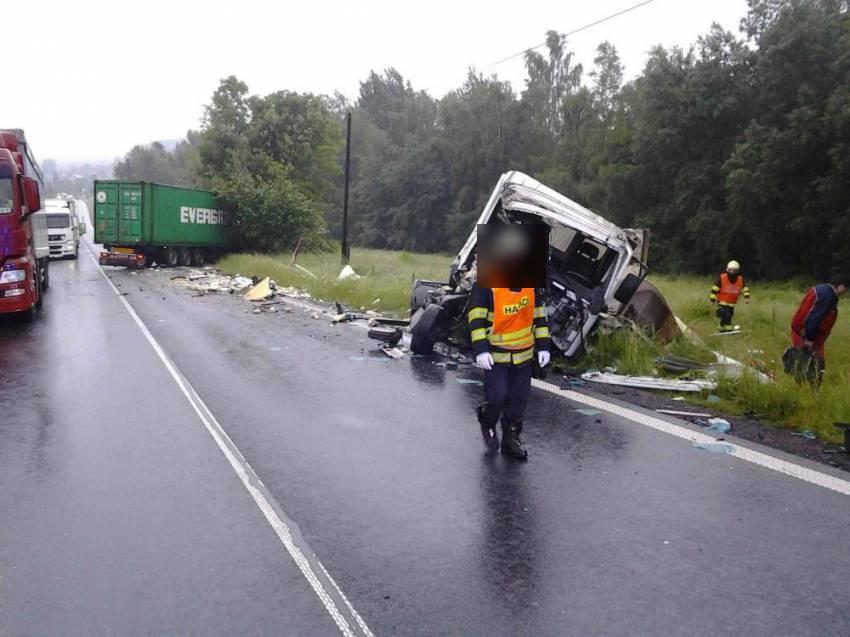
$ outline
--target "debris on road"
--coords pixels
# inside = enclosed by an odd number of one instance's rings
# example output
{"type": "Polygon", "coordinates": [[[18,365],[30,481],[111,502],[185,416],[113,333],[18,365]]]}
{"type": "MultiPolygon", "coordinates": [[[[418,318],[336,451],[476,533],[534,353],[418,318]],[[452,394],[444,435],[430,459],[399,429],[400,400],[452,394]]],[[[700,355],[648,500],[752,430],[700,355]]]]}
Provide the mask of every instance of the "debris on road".
{"type": "Polygon", "coordinates": [[[372,356],[351,356],[349,360],[358,361],[372,361],[387,362],[391,359],[387,358],[383,358],[372,356]]]}
{"type": "Polygon", "coordinates": [[[729,454],[733,452],[735,448],[733,445],[721,442],[716,442],[712,443],[708,442],[695,442],[693,444],[695,448],[712,453],[716,453],[729,454]]]}
{"type": "Polygon", "coordinates": [[[582,379],[593,382],[645,389],[651,389],[665,391],[696,392],[716,389],[717,383],[704,379],[695,379],[689,380],[660,378],[645,376],[629,376],[608,372],[591,371],[582,374],[582,379]]]}
{"type": "Polygon", "coordinates": [[[317,312],[312,312],[311,315],[311,319],[315,320],[319,320],[321,318],[319,313],[317,312]]]}
{"type": "Polygon", "coordinates": [[[724,419],[720,418],[709,418],[708,423],[708,429],[715,432],[720,433],[727,433],[732,430],[731,423],[724,419]]]}
{"type": "Polygon", "coordinates": [[[274,292],[271,287],[271,281],[269,277],[266,277],[252,287],[249,291],[244,294],[244,299],[251,301],[260,301],[265,300],[273,296],[274,292]]]}
{"type": "Polygon", "coordinates": [[[710,418],[711,414],[707,413],[684,411],[668,409],[656,409],[655,411],[666,415],[686,417],[695,418],[710,418]]]}
{"type": "Polygon", "coordinates": [[[721,402],[721,401],[720,397],[714,394],[710,394],[706,399],[708,403],[716,403],[714,404],[721,402]]]}
{"type": "Polygon", "coordinates": [[[598,410],[590,408],[577,408],[573,410],[573,411],[582,415],[589,416],[596,416],[601,414],[602,412],[598,410]]]}
{"type": "Polygon", "coordinates": [[[381,348],[381,351],[390,358],[394,359],[398,359],[403,358],[404,354],[401,350],[395,347],[387,345],[381,348]]]}
{"type": "Polygon", "coordinates": [[[460,384],[471,385],[476,385],[480,386],[483,385],[483,381],[477,379],[473,379],[457,377],[456,382],[460,384]]]}
{"type": "Polygon", "coordinates": [[[234,294],[242,293],[248,289],[253,285],[253,281],[246,277],[238,275],[232,278],[228,287],[230,292],[234,294]]]}
{"type": "Polygon", "coordinates": [[[397,328],[385,327],[373,327],[369,329],[368,334],[369,338],[387,343],[392,347],[394,347],[402,340],[403,334],[401,330],[397,328]]]}

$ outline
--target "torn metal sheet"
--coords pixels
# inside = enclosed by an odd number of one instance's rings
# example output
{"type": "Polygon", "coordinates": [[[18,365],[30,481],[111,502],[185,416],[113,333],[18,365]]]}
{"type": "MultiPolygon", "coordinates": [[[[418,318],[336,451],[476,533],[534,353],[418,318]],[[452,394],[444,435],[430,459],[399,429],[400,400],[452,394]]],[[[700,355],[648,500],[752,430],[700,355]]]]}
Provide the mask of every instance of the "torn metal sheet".
{"type": "Polygon", "coordinates": [[[265,300],[273,295],[273,291],[270,284],[270,278],[266,277],[247,292],[245,293],[244,298],[250,301],[260,301],[265,300]]]}
{"type": "Polygon", "coordinates": [[[631,320],[650,334],[657,340],[663,343],[668,343],[682,335],[681,331],[675,316],[662,293],[648,280],[644,279],[628,304],[622,312],[623,316],[631,320]]]}
{"type": "Polygon", "coordinates": [[[582,378],[588,381],[636,388],[666,391],[697,392],[705,390],[714,390],[718,384],[709,380],[700,379],[688,380],[659,378],[644,376],[628,376],[607,372],[594,371],[582,374],[582,378]]]}

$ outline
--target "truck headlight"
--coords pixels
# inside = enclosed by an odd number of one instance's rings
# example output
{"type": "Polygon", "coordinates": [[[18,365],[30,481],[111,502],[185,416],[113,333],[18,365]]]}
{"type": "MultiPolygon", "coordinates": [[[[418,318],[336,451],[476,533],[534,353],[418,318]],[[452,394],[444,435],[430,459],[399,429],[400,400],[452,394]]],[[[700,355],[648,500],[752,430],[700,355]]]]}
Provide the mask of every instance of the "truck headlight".
{"type": "Polygon", "coordinates": [[[23,270],[10,270],[4,271],[0,275],[0,284],[13,283],[21,282],[25,280],[26,276],[26,272],[23,270]]]}

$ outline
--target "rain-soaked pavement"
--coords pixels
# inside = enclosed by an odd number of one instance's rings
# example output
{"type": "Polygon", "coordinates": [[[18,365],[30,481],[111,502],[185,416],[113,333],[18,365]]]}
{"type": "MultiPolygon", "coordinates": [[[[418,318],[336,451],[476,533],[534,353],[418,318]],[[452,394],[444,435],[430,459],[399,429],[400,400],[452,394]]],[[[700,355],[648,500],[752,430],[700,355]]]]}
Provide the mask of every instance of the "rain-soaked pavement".
{"type": "Polygon", "coordinates": [[[346,634],[405,635],[815,635],[850,634],[849,550],[845,549],[850,512],[848,496],[731,456],[696,450],[689,442],[610,413],[582,416],[571,401],[535,389],[526,419],[527,465],[485,455],[472,411],[482,387],[456,381],[479,378],[475,370],[446,371],[426,357],[393,361],[376,355],[364,329],[317,320],[302,312],[253,315],[234,297],[195,297],[169,284],[167,273],[108,271],[111,278],[259,476],[265,493],[292,527],[301,550],[332,576],[363,623],[350,613],[342,631],[320,596],[291,556],[144,335],[89,257],[54,264],[45,312],[34,325],[0,324],[0,635],[346,634]]]}

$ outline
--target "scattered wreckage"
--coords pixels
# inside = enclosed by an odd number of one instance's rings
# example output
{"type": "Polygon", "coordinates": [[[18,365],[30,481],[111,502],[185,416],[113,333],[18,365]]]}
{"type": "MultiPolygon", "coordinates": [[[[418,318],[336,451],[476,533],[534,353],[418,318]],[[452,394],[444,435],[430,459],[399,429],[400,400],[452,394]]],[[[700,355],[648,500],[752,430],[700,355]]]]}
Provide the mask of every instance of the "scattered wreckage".
{"type": "MultiPolygon", "coordinates": [[[[639,231],[624,230],[523,173],[512,171],[502,175],[476,224],[511,224],[543,223],[549,226],[549,252],[548,285],[544,291],[552,342],[567,359],[577,359],[585,352],[587,338],[595,328],[601,315],[625,313],[644,282],[647,270],[641,258],[645,253],[645,235],[639,231]]],[[[476,279],[477,225],[451,265],[448,282],[415,280],[411,296],[411,350],[419,354],[429,354],[437,342],[448,342],[465,348],[470,345],[466,315],[471,291],[476,279]]],[[[669,324],[670,319],[665,316],[657,321],[669,324]]],[[[645,304],[652,290],[643,295],[645,304]]]]}

